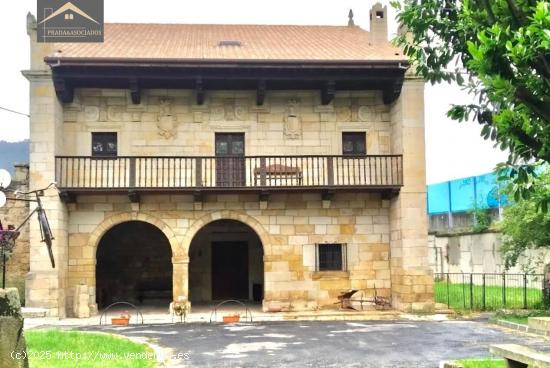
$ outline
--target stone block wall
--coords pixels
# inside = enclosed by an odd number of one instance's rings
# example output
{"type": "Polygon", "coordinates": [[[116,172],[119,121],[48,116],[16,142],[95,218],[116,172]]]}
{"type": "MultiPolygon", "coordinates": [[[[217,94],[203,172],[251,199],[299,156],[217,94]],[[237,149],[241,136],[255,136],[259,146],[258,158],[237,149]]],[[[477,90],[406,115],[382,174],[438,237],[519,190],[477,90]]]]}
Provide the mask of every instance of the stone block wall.
{"type": "Polygon", "coordinates": [[[502,234],[497,232],[487,232],[478,234],[433,234],[429,236],[429,263],[434,273],[504,273],[515,274],[532,273],[543,274],[545,266],[550,263],[550,252],[544,249],[530,250],[519,257],[517,265],[506,271],[503,257],[501,256],[502,234]]]}
{"type": "MultiPolygon", "coordinates": [[[[16,246],[10,257],[6,267],[8,284],[14,283],[19,284],[26,276],[29,270],[29,225],[28,223],[21,229],[21,233],[16,242],[16,246]]],[[[29,202],[15,201],[8,200],[5,207],[0,208],[0,219],[5,229],[10,225],[17,227],[25,220],[29,213],[29,202]]],[[[29,168],[28,164],[15,164],[15,170],[9,190],[14,191],[18,190],[24,192],[28,191],[29,185],[29,168]]],[[[10,192],[6,195],[11,198],[14,194],[10,192]]]]}
{"type": "Polygon", "coordinates": [[[150,223],[161,229],[171,243],[174,268],[173,279],[174,298],[188,295],[189,245],[199,230],[213,221],[223,219],[237,220],[250,226],[257,234],[262,242],[264,253],[264,274],[265,287],[264,306],[266,310],[295,310],[314,309],[332,305],[341,291],[351,288],[373,291],[375,286],[380,296],[391,296],[389,230],[389,201],[381,199],[379,194],[336,194],[328,207],[323,205],[320,194],[272,194],[265,208],[261,208],[257,195],[209,195],[203,204],[194,203],[191,195],[143,195],[140,205],[130,203],[127,196],[109,195],[80,196],[77,203],[69,204],[68,305],[72,305],[72,291],[78,284],[87,284],[92,291],[95,286],[96,249],[101,237],[114,225],[125,221],[138,220],[150,223]],[[315,243],[347,243],[348,270],[344,272],[315,272],[315,243]]]}
{"type": "Polygon", "coordinates": [[[391,129],[389,107],[383,104],[380,91],[347,92],[337,92],[334,103],[322,107],[318,91],[275,91],[268,94],[265,106],[257,107],[255,101],[255,93],[251,91],[210,91],[204,106],[194,105],[192,90],[145,90],[140,106],[132,104],[127,90],[81,89],[76,91],[74,103],[64,105],[63,135],[65,139],[62,155],[91,155],[91,132],[118,132],[118,155],[141,155],[214,156],[214,133],[245,133],[245,149],[247,155],[299,155],[342,154],[342,132],[349,131],[367,132],[367,153],[372,154],[390,154],[391,129]],[[296,115],[296,119],[289,120],[290,115],[296,115]]]}

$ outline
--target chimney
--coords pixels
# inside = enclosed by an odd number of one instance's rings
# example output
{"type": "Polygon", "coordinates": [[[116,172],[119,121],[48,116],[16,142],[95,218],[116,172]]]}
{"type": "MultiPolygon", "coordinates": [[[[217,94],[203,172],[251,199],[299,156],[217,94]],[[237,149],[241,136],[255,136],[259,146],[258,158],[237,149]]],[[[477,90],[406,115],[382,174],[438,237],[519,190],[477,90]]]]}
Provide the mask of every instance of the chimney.
{"type": "Polygon", "coordinates": [[[373,5],[370,11],[370,36],[372,44],[381,43],[388,43],[387,17],[387,6],[383,6],[380,2],[373,5]]]}
{"type": "Polygon", "coordinates": [[[351,27],[355,26],[354,19],[354,14],[352,9],[350,9],[348,15],[348,26],[351,27]]]}

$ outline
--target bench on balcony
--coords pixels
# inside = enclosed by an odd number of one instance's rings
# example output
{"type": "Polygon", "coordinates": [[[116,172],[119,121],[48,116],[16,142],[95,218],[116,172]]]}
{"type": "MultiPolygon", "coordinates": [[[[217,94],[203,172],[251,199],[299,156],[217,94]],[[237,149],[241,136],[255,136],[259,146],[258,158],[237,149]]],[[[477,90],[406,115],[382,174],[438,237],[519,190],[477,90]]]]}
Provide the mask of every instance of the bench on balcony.
{"type": "Polygon", "coordinates": [[[288,166],[280,164],[272,164],[264,168],[258,167],[254,169],[254,185],[257,186],[277,186],[286,185],[301,186],[303,181],[303,174],[301,168],[297,167],[288,166]]]}

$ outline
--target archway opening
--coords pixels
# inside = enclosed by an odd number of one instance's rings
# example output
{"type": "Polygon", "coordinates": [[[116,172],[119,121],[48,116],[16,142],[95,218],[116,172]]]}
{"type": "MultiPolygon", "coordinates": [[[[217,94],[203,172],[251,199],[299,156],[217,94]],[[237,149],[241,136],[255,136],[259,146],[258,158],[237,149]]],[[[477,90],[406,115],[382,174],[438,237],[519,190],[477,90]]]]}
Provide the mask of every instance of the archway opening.
{"type": "Polygon", "coordinates": [[[189,298],[192,303],[202,303],[232,299],[247,301],[261,302],[263,298],[264,278],[263,247],[260,239],[256,233],[250,226],[235,220],[219,220],[210,223],[203,227],[193,238],[189,251],[189,298]]]}
{"type": "Polygon", "coordinates": [[[141,221],[129,221],[114,226],[104,234],[99,243],[97,251],[96,280],[97,303],[99,308],[105,307],[114,302],[124,301],[144,305],[159,305],[166,306],[172,299],[172,254],[169,241],[161,230],[155,226],[141,221]]]}

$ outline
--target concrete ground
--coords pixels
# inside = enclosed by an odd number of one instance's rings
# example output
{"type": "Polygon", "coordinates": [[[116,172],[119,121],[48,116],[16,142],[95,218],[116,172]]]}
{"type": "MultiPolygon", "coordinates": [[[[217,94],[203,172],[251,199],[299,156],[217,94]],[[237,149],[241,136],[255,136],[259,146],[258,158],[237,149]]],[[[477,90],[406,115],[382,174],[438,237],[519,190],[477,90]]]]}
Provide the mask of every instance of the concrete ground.
{"type": "Polygon", "coordinates": [[[231,325],[198,323],[180,324],[132,325],[127,327],[97,326],[80,327],[81,330],[110,332],[134,338],[147,338],[166,349],[166,357],[170,367],[312,367],[423,368],[435,368],[443,360],[471,357],[489,357],[489,345],[496,343],[516,343],[528,345],[540,350],[550,350],[542,337],[513,334],[504,329],[483,322],[467,321],[363,321],[349,321],[311,322],[265,322],[231,325]]]}
{"type": "MultiPolygon", "coordinates": [[[[262,312],[260,305],[249,305],[248,313],[242,306],[230,305],[224,306],[213,313],[214,309],[212,305],[199,305],[193,307],[192,313],[187,315],[186,322],[199,323],[222,322],[223,316],[228,315],[238,314],[248,322],[267,322],[291,320],[319,320],[323,321],[340,320],[395,320],[409,316],[394,310],[370,310],[360,311],[345,309],[346,310],[331,309],[315,311],[291,312],[282,312],[274,313],[262,312]]],[[[38,328],[45,325],[61,327],[80,326],[95,326],[99,324],[110,324],[110,318],[119,316],[123,312],[128,311],[131,316],[131,323],[141,323],[143,317],[144,324],[169,324],[180,321],[179,317],[170,315],[168,306],[138,306],[140,315],[134,309],[126,305],[112,307],[108,312],[100,311],[99,315],[86,318],[55,318],[43,317],[44,312],[36,311],[31,308],[23,308],[23,314],[25,318],[25,328],[38,328]]],[[[447,315],[435,315],[445,319],[447,315]]]]}

